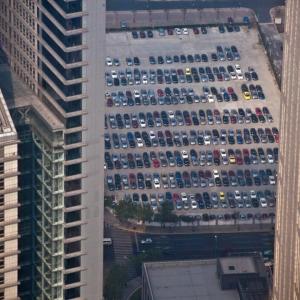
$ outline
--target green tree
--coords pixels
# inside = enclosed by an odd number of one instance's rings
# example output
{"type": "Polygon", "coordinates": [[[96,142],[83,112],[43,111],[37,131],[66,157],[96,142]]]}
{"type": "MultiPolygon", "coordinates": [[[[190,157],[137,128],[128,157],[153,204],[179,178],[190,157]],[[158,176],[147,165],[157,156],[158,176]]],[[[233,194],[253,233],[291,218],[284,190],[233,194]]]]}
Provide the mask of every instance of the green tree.
{"type": "Polygon", "coordinates": [[[123,201],[119,201],[115,208],[115,213],[117,217],[118,217],[120,221],[128,221],[128,219],[132,219],[135,218],[137,213],[136,214],[137,209],[136,205],[135,205],[131,202],[123,201]]]}
{"type": "Polygon", "coordinates": [[[194,222],[194,218],[192,216],[184,215],[180,215],[179,217],[181,221],[185,222],[186,223],[192,223],[194,222]]]}
{"type": "Polygon", "coordinates": [[[141,275],[142,273],[142,264],[145,262],[154,261],[158,261],[162,259],[162,253],[160,249],[149,249],[135,256],[131,256],[130,259],[130,260],[134,266],[138,275],[141,275]]]}
{"type": "Polygon", "coordinates": [[[152,208],[151,209],[150,205],[145,205],[143,206],[139,205],[137,206],[136,215],[136,219],[143,222],[143,225],[147,220],[147,222],[151,222],[154,214],[152,208]]]}
{"type": "Polygon", "coordinates": [[[113,201],[113,197],[111,196],[105,196],[104,199],[104,207],[108,207],[112,208],[114,204],[113,201]]]}
{"type": "Polygon", "coordinates": [[[161,216],[161,223],[163,224],[167,222],[171,222],[169,221],[173,218],[171,216],[172,214],[172,209],[170,205],[166,202],[163,202],[161,206],[159,212],[161,216]]]}
{"type": "Polygon", "coordinates": [[[117,300],[121,299],[122,293],[127,281],[127,269],[125,266],[117,265],[119,264],[114,264],[111,268],[105,280],[104,289],[104,295],[105,299],[110,300],[117,300]]]}

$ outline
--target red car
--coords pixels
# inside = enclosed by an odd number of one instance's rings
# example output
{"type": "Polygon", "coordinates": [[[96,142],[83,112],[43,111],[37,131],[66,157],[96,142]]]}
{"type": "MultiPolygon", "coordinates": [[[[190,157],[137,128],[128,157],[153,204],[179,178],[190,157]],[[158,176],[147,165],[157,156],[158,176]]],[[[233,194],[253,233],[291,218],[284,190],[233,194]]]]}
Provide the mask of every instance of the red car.
{"type": "Polygon", "coordinates": [[[157,92],[157,93],[159,97],[163,97],[164,95],[164,93],[162,89],[158,89],[157,92]]]}
{"type": "Polygon", "coordinates": [[[194,27],[193,30],[194,34],[198,35],[199,33],[199,29],[196,27],[194,27]]]}
{"type": "Polygon", "coordinates": [[[260,108],[256,107],[258,108],[255,108],[255,112],[257,116],[261,116],[263,114],[260,108]]]}
{"type": "Polygon", "coordinates": [[[234,93],[234,89],[232,87],[228,87],[227,90],[230,95],[234,93]]]}
{"type": "Polygon", "coordinates": [[[168,36],[169,35],[173,35],[173,30],[169,28],[170,29],[167,29],[168,36]]]}
{"type": "Polygon", "coordinates": [[[158,159],[155,159],[151,162],[153,163],[153,167],[155,168],[159,168],[160,167],[160,163],[158,159]]]}
{"type": "Polygon", "coordinates": [[[242,165],[243,163],[243,159],[242,155],[241,150],[237,149],[235,152],[236,160],[236,162],[238,165],[242,165]]]}
{"type": "Polygon", "coordinates": [[[112,107],[113,106],[113,102],[112,98],[108,98],[107,101],[107,105],[108,107],[112,107]]]}

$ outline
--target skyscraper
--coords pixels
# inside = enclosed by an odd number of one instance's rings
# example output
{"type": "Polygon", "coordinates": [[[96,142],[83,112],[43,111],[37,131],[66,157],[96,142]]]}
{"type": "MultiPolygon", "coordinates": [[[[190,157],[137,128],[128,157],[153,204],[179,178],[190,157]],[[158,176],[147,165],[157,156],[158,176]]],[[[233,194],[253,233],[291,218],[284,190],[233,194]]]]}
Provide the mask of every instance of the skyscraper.
{"type": "Polygon", "coordinates": [[[105,8],[105,0],[12,0],[2,0],[0,4],[0,45],[7,57],[12,70],[38,97],[29,104],[28,120],[23,121],[16,127],[21,138],[21,150],[28,154],[21,163],[22,173],[28,172],[28,165],[32,170],[30,177],[24,175],[21,184],[20,201],[24,207],[20,211],[22,228],[26,228],[20,238],[20,283],[19,294],[22,299],[78,299],[102,299],[102,249],[103,213],[103,162],[102,142],[104,115],[102,94],[104,54],[105,8]],[[25,159],[30,156],[27,169],[25,159]]]}
{"type": "Polygon", "coordinates": [[[281,133],[280,157],[279,164],[278,197],[275,238],[275,272],[273,294],[273,300],[279,300],[300,299],[300,183],[299,179],[300,157],[300,148],[299,144],[300,136],[300,86],[299,82],[300,78],[300,62],[298,52],[300,45],[300,34],[299,25],[300,19],[299,0],[288,0],[286,4],[286,14],[284,55],[283,68],[282,94],[280,127],[281,133]]]}
{"type": "Polygon", "coordinates": [[[9,300],[17,299],[18,295],[18,155],[18,142],[16,130],[5,103],[1,90],[0,91],[0,287],[0,299],[11,299],[9,300]]]}

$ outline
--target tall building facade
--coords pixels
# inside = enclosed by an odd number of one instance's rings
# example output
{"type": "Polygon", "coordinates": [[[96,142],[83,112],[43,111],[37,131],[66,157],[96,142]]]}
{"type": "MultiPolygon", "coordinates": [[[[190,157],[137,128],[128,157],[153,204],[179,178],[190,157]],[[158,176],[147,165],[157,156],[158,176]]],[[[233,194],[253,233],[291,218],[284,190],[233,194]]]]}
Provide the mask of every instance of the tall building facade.
{"type": "Polygon", "coordinates": [[[34,172],[21,181],[21,203],[27,208],[21,211],[21,220],[30,230],[26,232],[27,238],[20,238],[21,251],[20,258],[20,284],[19,291],[21,299],[102,299],[102,243],[103,221],[103,158],[102,143],[104,115],[102,94],[104,61],[105,19],[105,0],[0,0],[0,44],[14,73],[37,95],[37,99],[29,104],[29,113],[24,107],[24,113],[17,126],[20,137],[24,156],[20,169],[29,164],[34,172]]]}
{"type": "Polygon", "coordinates": [[[19,206],[18,199],[18,141],[16,129],[11,118],[1,91],[0,89],[0,299],[5,300],[14,300],[18,299],[18,271],[19,267],[18,262],[18,206],[19,206]]]}
{"type": "Polygon", "coordinates": [[[273,300],[285,300],[300,299],[300,183],[299,179],[300,159],[300,148],[299,144],[300,136],[300,122],[299,118],[300,114],[300,62],[298,52],[300,45],[300,32],[299,28],[300,20],[300,1],[296,0],[288,0],[286,4],[285,29],[285,37],[282,86],[281,113],[280,127],[281,135],[279,169],[278,192],[278,198],[276,222],[275,255],[275,271],[273,293],[273,300]]]}

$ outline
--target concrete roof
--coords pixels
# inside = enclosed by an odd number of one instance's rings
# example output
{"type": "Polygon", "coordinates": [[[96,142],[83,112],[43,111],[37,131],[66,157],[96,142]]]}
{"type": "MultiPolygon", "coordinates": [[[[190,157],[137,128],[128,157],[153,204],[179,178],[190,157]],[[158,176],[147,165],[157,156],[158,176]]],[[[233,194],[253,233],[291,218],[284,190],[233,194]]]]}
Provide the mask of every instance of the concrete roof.
{"type": "Polygon", "coordinates": [[[9,142],[13,140],[17,141],[17,136],[15,127],[10,115],[9,111],[5,102],[5,100],[2,93],[0,88],[0,143],[2,143],[9,142]]]}
{"type": "Polygon", "coordinates": [[[224,257],[219,259],[220,264],[222,271],[223,274],[234,274],[253,273],[257,273],[257,270],[254,262],[253,257],[224,257]]]}
{"type": "Polygon", "coordinates": [[[153,262],[145,263],[145,274],[148,278],[149,284],[153,295],[153,299],[158,300],[183,300],[181,299],[190,300],[236,300],[240,299],[236,290],[228,290],[224,291],[220,289],[220,287],[216,272],[216,259],[210,260],[173,261],[169,262],[153,262]]]}
{"type": "Polygon", "coordinates": [[[21,81],[11,70],[10,66],[7,64],[3,53],[0,50],[0,88],[2,91],[5,101],[7,105],[8,109],[19,108],[30,106],[34,109],[34,111],[44,122],[51,130],[61,130],[65,127],[62,123],[55,115],[29,88],[24,85],[21,81]]]}

